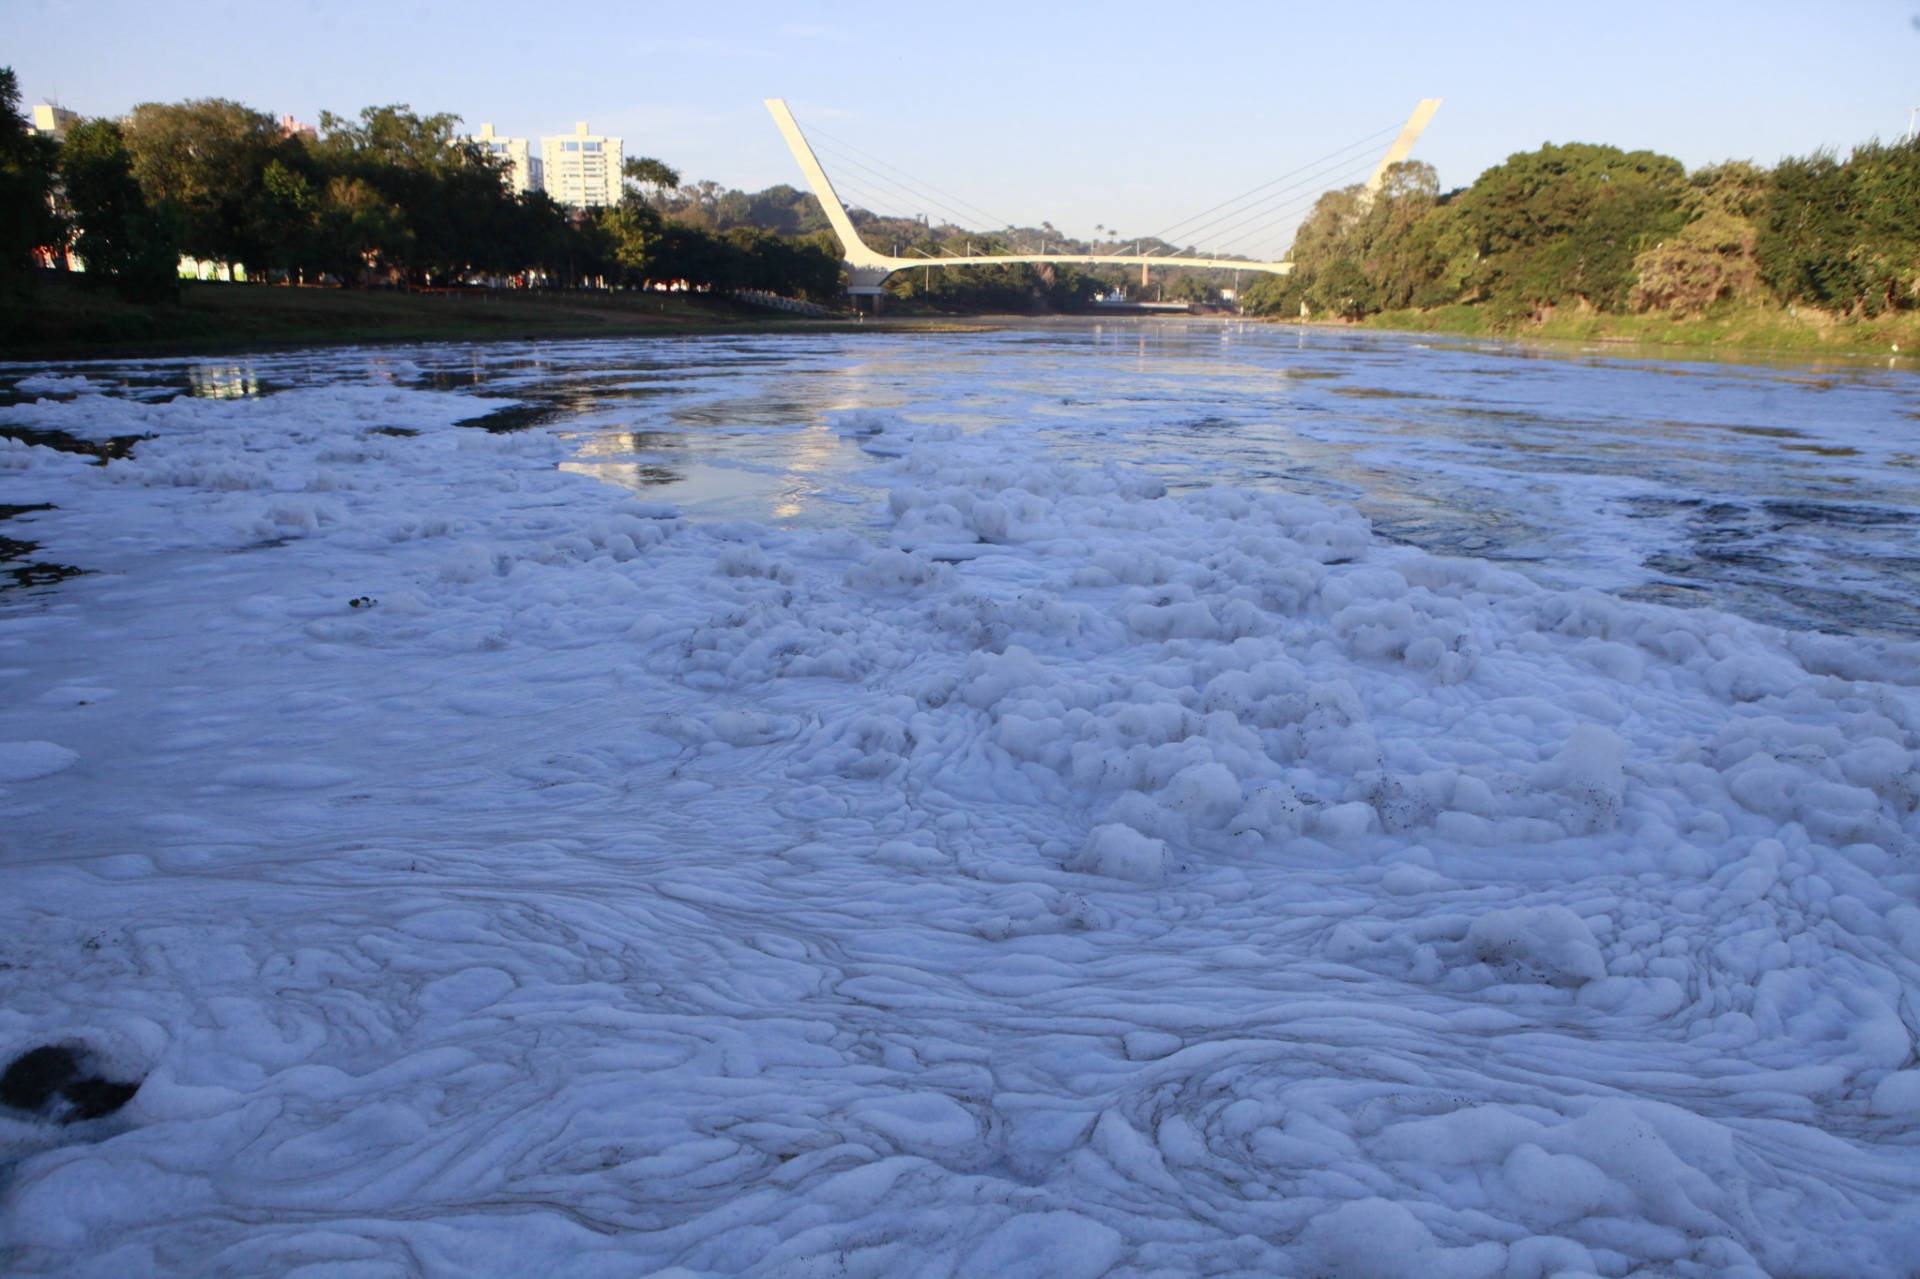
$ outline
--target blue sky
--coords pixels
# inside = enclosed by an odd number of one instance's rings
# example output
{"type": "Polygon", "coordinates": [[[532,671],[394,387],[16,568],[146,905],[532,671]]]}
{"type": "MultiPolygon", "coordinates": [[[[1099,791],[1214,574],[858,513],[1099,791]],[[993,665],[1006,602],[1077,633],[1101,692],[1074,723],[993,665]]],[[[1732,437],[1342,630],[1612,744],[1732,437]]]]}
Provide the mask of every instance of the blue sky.
{"type": "MultiPolygon", "coordinates": [[[[0,57],[16,68],[29,103],[53,96],[85,114],[117,114],[142,101],[220,95],[305,119],[389,101],[456,113],[514,135],[565,132],[581,119],[686,173],[750,189],[799,178],[760,102],[784,95],[808,130],[831,135],[822,157],[846,179],[845,197],[890,211],[941,215],[938,199],[975,223],[1047,221],[1082,237],[1104,223],[1128,235],[1157,232],[1227,198],[1351,145],[1324,179],[1364,169],[1377,144],[1353,145],[1398,123],[1423,95],[1446,101],[1416,153],[1455,186],[1511,153],[1551,141],[1600,141],[1664,151],[1694,165],[1732,157],[1762,160],[1903,133],[1920,95],[1920,0],[1824,0],[1820,3],[1270,3],[972,3],[954,6],[818,2],[494,4],[437,0],[0,0],[0,57]],[[846,164],[865,156],[896,166],[923,185],[906,193],[846,164]]],[[[1279,251],[1298,205],[1281,198],[1245,226],[1208,232],[1242,252],[1279,251]]]]}

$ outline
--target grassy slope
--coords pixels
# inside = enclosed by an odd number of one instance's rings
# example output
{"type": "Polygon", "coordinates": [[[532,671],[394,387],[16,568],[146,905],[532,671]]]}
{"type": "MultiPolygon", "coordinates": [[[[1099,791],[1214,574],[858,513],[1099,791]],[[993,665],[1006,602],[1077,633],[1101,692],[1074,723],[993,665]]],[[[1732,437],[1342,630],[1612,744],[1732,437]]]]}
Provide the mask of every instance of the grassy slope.
{"type": "Polygon", "coordinates": [[[1611,342],[1699,350],[1773,351],[1858,357],[1891,355],[1896,344],[1903,355],[1920,354],[1920,314],[1908,312],[1873,319],[1841,320],[1803,309],[1797,314],[1771,306],[1722,306],[1697,319],[1677,319],[1664,315],[1617,315],[1568,311],[1497,333],[1482,307],[1458,305],[1426,311],[1388,311],[1361,321],[1363,327],[1464,336],[1491,336],[1552,341],[1611,342]]]}
{"type": "Polygon", "coordinates": [[[28,325],[0,346],[0,359],[71,358],[150,354],[180,354],[293,345],[435,340],[486,340],[628,335],[742,328],[819,327],[822,322],[751,309],[719,299],[667,295],[498,293],[481,297],[188,282],[177,305],[136,305],[60,283],[41,283],[28,325]]]}

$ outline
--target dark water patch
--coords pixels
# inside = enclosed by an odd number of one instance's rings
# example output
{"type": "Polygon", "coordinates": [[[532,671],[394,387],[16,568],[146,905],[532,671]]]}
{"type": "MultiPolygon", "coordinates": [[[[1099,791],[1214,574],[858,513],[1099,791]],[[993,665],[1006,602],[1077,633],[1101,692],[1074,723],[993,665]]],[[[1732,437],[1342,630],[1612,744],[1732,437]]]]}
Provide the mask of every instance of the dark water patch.
{"type": "Polygon", "coordinates": [[[1692,556],[1677,552],[1659,552],[1647,557],[1644,566],[1657,572],[1683,577],[1709,576],[1731,569],[1740,569],[1769,574],[1784,572],[1789,568],[1789,561],[1738,545],[1719,546],[1706,543],[1695,545],[1692,556]]]}
{"type": "Polygon", "coordinates": [[[370,428],[369,434],[373,434],[404,438],[417,436],[421,433],[417,429],[411,428],[388,426],[370,428]]]}
{"type": "MultiPolygon", "coordinates": [[[[0,535],[0,590],[32,588],[49,585],[84,574],[87,570],[30,558],[39,545],[27,540],[0,535]]],[[[0,504],[0,522],[22,514],[55,509],[50,503],[33,504],[0,504]]]]}
{"type": "Polygon", "coordinates": [[[686,479],[685,474],[669,466],[643,463],[633,465],[625,474],[638,486],[651,487],[679,483],[686,479]]]}
{"type": "MultiPolygon", "coordinates": [[[[1369,520],[1376,535],[1386,541],[1422,550],[1435,555],[1503,561],[1531,561],[1540,559],[1533,532],[1523,526],[1499,520],[1482,511],[1428,507],[1415,513],[1404,510],[1369,512],[1369,520]]],[[[1364,511],[1370,505],[1362,494],[1359,503],[1364,511]]]]}
{"type": "Polygon", "coordinates": [[[1773,593],[1794,608],[1765,619],[1786,627],[1848,633],[1894,633],[1908,635],[1920,634],[1920,619],[1916,619],[1910,607],[1899,600],[1873,593],[1829,588],[1806,583],[1785,583],[1774,588],[1773,593]]]}
{"type": "Polygon", "coordinates": [[[1825,503],[1809,501],[1774,500],[1763,503],[1765,509],[1778,525],[1806,525],[1860,527],[1904,526],[1920,522],[1920,513],[1908,510],[1843,503],[1825,503]]]}
{"type": "Polygon", "coordinates": [[[17,1056],[0,1075],[0,1104],[38,1117],[69,1123],[101,1118],[120,1110],[135,1096],[144,1080],[120,1081],[107,1078],[89,1051],[62,1044],[36,1047],[17,1056]]]}
{"type": "Polygon", "coordinates": [[[85,574],[88,570],[30,558],[38,548],[37,543],[0,535],[0,590],[33,588],[50,585],[85,574]]]}
{"type": "Polygon", "coordinates": [[[1659,519],[1698,512],[1704,504],[1704,498],[1671,498],[1636,495],[1623,499],[1627,517],[1633,519],[1659,519]]]}
{"type": "Polygon", "coordinates": [[[134,445],[152,437],[146,434],[114,436],[103,441],[87,440],[59,430],[30,428],[0,424],[0,438],[14,439],[30,446],[46,447],[60,452],[93,457],[99,465],[131,455],[134,445]]]}
{"type": "Polygon", "coordinates": [[[570,406],[550,403],[516,403],[469,418],[459,420],[455,425],[480,428],[492,433],[513,433],[551,424],[576,415],[578,411],[570,406]]]}
{"type": "Polygon", "coordinates": [[[811,407],[798,402],[767,399],[748,402],[729,400],[675,407],[667,415],[672,424],[695,430],[719,431],[730,428],[779,429],[795,429],[814,415],[811,407]]]}
{"type": "Polygon", "coordinates": [[[1682,582],[1652,581],[1624,589],[1616,593],[1622,598],[1631,601],[1688,609],[1714,606],[1715,600],[1712,592],[1707,586],[1682,582]]]}
{"type": "Polygon", "coordinates": [[[1378,399],[1435,400],[1443,397],[1434,394],[1379,387],[1361,386],[1338,386],[1327,388],[1334,394],[1355,398],[1378,399]]]}
{"type": "Polygon", "coordinates": [[[31,549],[32,544],[15,543],[0,537],[0,590],[29,589],[51,585],[88,573],[84,569],[42,561],[13,562],[10,547],[23,545],[31,549]]]}
{"type": "MultiPolygon", "coordinates": [[[[570,380],[564,390],[517,392],[510,397],[514,402],[459,421],[456,425],[482,428],[492,433],[511,433],[548,425],[605,410],[610,403],[658,395],[658,389],[650,386],[634,386],[629,383],[594,387],[570,380]]],[[[497,398],[482,395],[479,399],[497,398]]]]}

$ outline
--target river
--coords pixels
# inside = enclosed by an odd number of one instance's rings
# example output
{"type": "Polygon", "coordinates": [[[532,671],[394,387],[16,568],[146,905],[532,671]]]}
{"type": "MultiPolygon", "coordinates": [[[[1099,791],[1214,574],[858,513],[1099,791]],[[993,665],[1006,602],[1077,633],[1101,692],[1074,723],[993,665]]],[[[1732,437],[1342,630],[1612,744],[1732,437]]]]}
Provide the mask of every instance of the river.
{"type": "Polygon", "coordinates": [[[1219,484],[1292,491],[1358,507],[1383,537],[1441,554],[1488,557],[1554,586],[1587,586],[1637,599],[1718,608],[1784,627],[1920,635],[1920,383],[1911,372],[1870,365],[1691,362],[1613,353],[1222,322],[1105,321],[1026,324],[980,332],[749,336],[530,345],[431,346],[256,356],[236,360],[85,365],[88,378],[136,395],[256,396],[327,380],[379,380],[514,399],[512,406],[475,405],[477,423],[501,430],[548,422],[566,430],[580,456],[563,464],[708,518],[740,518],[807,527],[874,524],[876,500],[864,458],[835,435],[836,414],[874,408],[971,430],[1041,422],[1062,460],[1121,459],[1159,472],[1175,491],[1219,484]]]}

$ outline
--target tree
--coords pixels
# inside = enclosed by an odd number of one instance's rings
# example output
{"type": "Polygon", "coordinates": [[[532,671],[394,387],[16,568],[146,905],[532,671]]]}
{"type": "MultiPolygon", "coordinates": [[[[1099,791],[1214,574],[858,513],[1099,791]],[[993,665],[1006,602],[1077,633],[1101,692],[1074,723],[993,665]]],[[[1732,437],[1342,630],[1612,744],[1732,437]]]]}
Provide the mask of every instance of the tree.
{"type": "Polygon", "coordinates": [[[328,189],[353,193],[351,226],[371,227],[364,216],[375,203],[386,206],[379,243],[368,248],[382,267],[412,282],[456,280],[471,272],[502,273],[520,268],[518,246],[524,239],[526,206],[513,198],[506,163],[477,144],[454,134],[458,117],[452,114],[416,115],[406,104],[364,108],[357,121],[322,112],[322,137],[312,150],[317,162],[334,178],[328,189]]]}
{"type": "Polygon", "coordinates": [[[265,265],[280,266],[269,246],[284,235],[284,229],[261,224],[267,170],[277,162],[284,173],[298,172],[312,181],[300,141],[283,137],[273,117],[226,99],[197,99],[174,104],[144,103],[135,107],[122,129],[133,172],[150,206],[171,206],[179,216],[181,248],[196,258],[245,264],[252,274],[265,265]]]}
{"type": "Polygon", "coordinates": [[[1624,152],[1615,147],[1577,144],[1547,145],[1534,152],[1516,154],[1481,175],[1461,201],[1482,260],[1480,281],[1497,319],[1511,321],[1547,307],[1582,300],[1601,310],[1623,310],[1635,277],[1634,260],[1640,252],[1677,231],[1686,219],[1679,206],[1687,175],[1679,161],[1647,151],[1624,152]]]}
{"type": "Polygon", "coordinates": [[[1665,310],[1683,316],[1697,316],[1722,299],[1752,302],[1763,292],[1755,253],[1760,233],[1754,219],[1765,208],[1771,189],[1770,175],[1748,162],[1730,162],[1701,169],[1689,177],[1689,188],[1680,205],[1690,220],[1682,229],[1635,258],[1637,279],[1628,298],[1635,310],[1665,310]]]}
{"type": "Polygon", "coordinates": [[[1438,305],[1456,300],[1469,289],[1476,263],[1448,197],[1440,196],[1436,171],[1422,162],[1403,162],[1389,168],[1375,192],[1359,184],[1324,194],[1296,233],[1290,256],[1296,267],[1290,277],[1265,277],[1247,289],[1245,308],[1259,314],[1298,316],[1305,305],[1308,313],[1354,318],[1386,309],[1438,305]]]}
{"type": "Polygon", "coordinates": [[[347,286],[362,283],[367,276],[396,269],[412,257],[413,237],[402,209],[365,180],[343,176],[330,179],[316,211],[312,262],[347,286]]]}
{"type": "Polygon", "coordinates": [[[622,172],[624,180],[641,188],[647,197],[657,200],[662,192],[679,188],[681,177],[679,172],[657,159],[649,157],[629,157],[623,161],[622,172]]]}
{"type": "Polygon", "coordinates": [[[539,271],[551,279],[571,279],[575,277],[573,266],[578,259],[593,257],[599,250],[591,246],[583,246],[569,210],[559,204],[544,190],[528,190],[517,197],[510,221],[510,245],[508,273],[539,271]]]}
{"type": "Polygon", "coordinates": [[[57,250],[65,245],[66,228],[53,210],[51,201],[56,182],[57,146],[51,139],[28,133],[26,122],[18,113],[20,97],[16,76],[11,68],[0,68],[0,324],[11,329],[30,289],[30,269],[39,250],[57,250]]]}
{"type": "Polygon", "coordinates": [[[318,237],[323,194],[309,174],[276,158],[270,161],[262,175],[260,189],[247,209],[253,244],[248,264],[250,277],[262,275],[261,267],[286,271],[290,276],[318,266],[323,251],[318,237]]]}
{"type": "Polygon", "coordinates": [[[642,202],[624,202],[620,207],[600,210],[597,220],[608,239],[612,258],[623,280],[643,287],[660,281],[658,254],[662,242],[663,222],[657,211],[642,202]]]}
{"type": "Polygon", "coordinates": [[[129,300],[150,302],[174,299],[178,294],[178,241],[173,210],[150,208],[135,175],[120,127],[113,121],[93,118],[71,128],[60,151],[61,175],[67,200],[79,229],[73,245],[86,266],[86,283],[108,283],[129,300]]]}
{"type": "Polygon", "coordinates": [[[798,240],[751,228],[738,228],[725,233],[725,239],[742,253],[741,287],[755,288],[786,296],[798,296],[823,303],[838,294],[840,286],[840,255],[814,240],[798,240]]]}
{"type": "Polygon", "coordinates": [[[1774,170],[1772,187],[1760,223],[1757,256],[1762,277],[1784,300],[1870,316],[1891,307],[1910,307],[1920,300],[1920,175],[1920,141],[1873,143],[1855,149],[1844,163],[1829,153],[1785,160],[1774,170]]]}

